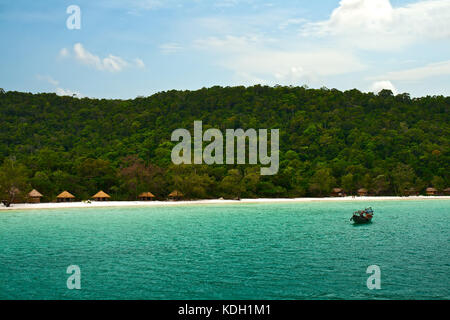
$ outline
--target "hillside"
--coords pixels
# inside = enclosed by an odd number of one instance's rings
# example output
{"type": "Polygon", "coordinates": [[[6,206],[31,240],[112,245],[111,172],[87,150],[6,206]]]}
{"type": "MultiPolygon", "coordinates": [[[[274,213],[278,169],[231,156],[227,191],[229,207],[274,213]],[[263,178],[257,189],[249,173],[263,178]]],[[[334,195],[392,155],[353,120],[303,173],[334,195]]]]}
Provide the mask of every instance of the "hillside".
{"type": "Polygon", "coordinates": [[[34,94],[15,92],[0,92],[0,163],[4,162],[3,171],[14,161],[14,166],[22,171],[25,188],[36,188],[50,201],[61,191],[66,190],[85,200],[102,188],[116,199],[135,199],[140,192],[149,191],[162,198],[175,189],[182,191],[188,198],[241,197],[287,197],[328,195],[332,187],[342,187],[350,195],[363,187],[375,194],[403,194],[405,189],[413,188],[422,193],[426,187],[433,186],[440,190],[449,186],[450,174],[450,97],[435,96],[411,99],[407,94],[395,95],[385,90],[378,95],[362,93],[356,90],[342,92],[325,88],[317,90],[300,87],[215,87],[193,91],[169,91],[130,100],[114,100],[62,97],[52,94],[34,94]],[[257,166],[204,165],[196,166],[173,166],[169,157],[175,143],[170,141],[172,131],[178,128],[193,129],[193,120],[202,120],[204,128],[212,127],[220,129],[252,128],[280,129],[280,170],[276,176],[261,177],[257,166]]]}

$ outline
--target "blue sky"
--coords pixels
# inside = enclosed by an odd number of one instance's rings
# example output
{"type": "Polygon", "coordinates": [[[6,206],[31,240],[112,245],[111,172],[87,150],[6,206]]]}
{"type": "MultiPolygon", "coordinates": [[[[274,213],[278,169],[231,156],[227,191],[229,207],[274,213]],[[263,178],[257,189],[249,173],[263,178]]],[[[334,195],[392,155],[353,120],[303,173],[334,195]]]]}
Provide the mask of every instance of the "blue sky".
{"type": "Polygon", "coordinates": [[[436,95],[450,95],[450,0],[322,0],[318,1],[302,0],[265,1],[261,0],[91,0],[49,1],[0,0],[0,34],[3,44],[0,53],[0,86],[6,90],[33,92],[56,92],[61,95],[73,95],[103,98],[131,98],[171,89],[196,89],[218,85],[226,86],[262,84],[301,85],[317,88],[324,86],[344,90],[356,88],[362,91],[376,91],[387,87],[396,92],[409,92],[413,96],[436,95]],[[66,10],[69,5],[78,5],[81,11],[81,29],[69,30],[66,25],[67,15],[66,10]]]}

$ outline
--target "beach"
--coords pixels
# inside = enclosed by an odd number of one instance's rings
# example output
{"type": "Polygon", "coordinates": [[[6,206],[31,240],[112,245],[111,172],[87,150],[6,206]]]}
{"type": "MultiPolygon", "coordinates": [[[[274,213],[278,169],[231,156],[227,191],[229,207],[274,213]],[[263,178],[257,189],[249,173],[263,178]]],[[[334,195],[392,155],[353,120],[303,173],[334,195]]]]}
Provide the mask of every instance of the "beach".
{"type": "Polygon", "coordinates": [[[203,205],[248,204],[279,203],[321,202],[331,202],[354,201],[366,202],[377,201],[392,201],[425,200],[450,200],[450,196],[420,196],[400,197],[392,196],[368,197],[338,197],[316,198],[293,198],[285,199],[281,198],[273,199],[262,198],[254,199],[228,200],[219,199],[205,200],[181,201],[102,201],[49,203],[39,203],[35,204],[31,203],[12,204],[10,208],[0,205],[0,210],[16,210],[39,209],[52,209],[75,208],[90,208],[113,207],[145,207],[168,206],[203,205]]]}

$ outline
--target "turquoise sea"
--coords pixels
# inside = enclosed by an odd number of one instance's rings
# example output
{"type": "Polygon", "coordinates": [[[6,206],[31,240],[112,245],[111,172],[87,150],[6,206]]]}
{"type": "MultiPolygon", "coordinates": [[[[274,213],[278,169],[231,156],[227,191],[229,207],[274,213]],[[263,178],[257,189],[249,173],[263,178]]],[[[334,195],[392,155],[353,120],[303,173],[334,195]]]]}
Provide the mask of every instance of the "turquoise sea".
{"type": "Polygon", "coordinates": [[[12,211],[0,211],[0,299],[346,299],[450,299],[450,200],[428,200],[424,201],[372,201],[367,203],[347,201],[273,204],[199,205],[164,207],[64,209],[12,211]],[[375,211],[374,223],[355,227],[349,220],[353,211],[372,205],[375,211]],[[69,290],[66,285],[67,277],[66,268],[71,265],[78,265],[81,271],[81,290],[69,290]],[[371,265],[379,265],[381,272],[381,290],[368,290],[366,268],[371,265]]]}

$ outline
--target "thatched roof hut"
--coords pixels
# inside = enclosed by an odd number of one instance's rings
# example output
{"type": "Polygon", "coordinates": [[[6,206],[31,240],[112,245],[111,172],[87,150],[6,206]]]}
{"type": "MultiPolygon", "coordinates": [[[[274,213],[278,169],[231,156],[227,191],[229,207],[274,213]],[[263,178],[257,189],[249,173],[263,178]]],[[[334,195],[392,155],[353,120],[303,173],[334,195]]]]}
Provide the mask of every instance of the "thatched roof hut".
{"type": "Polygon", "coordinates": [[[331,196],[334,197],[344,197],[345,195],[345,193],[343,189],[341,188],[333,188],[332,193],[331,191],[331,196]]]}
{"type": "Polygon", "coordinates": [[[178,200],[184,197],[183,193],[182,193],[177,190],[173,191],[173,192],[169,194],[169,198],[173,199],[178,200]]]}
{"type": "Polygon", "coordinates": [[[150,201],[154,200],[155,196],[150,192],[145,192],[141,193],[138,197],[140,201],[150,201]]]}
{"type": "Polygon", "coordinates": [[[444,192],[446,195],[450,195],[450,188],[446,188],[445,190],[444,188],[444,192]]]}
{"type": "Polygon", "coordinates": [[[411,187],[412,188],[405,188],[404,193],[403,191],[404,195],[409,196],[418,196],[419,194],[419,193],[415,188],[411,187]]]}
{"type": "Polygon", "coordinates": [[[42,194],[35,189],[32,190],[32,191],[28,193],[28,202],[31,203],[40,203],[43,196],[42,194]]]}
{"type": "Polygon", "coordinates": [[[367,196],[368,194],[368,190],[364,188],[362,188],[357,191],[359,196],[367,196]]]}
{"type": "Polygon", "coordinates": [[[111,197],[106,193],[102,191],[99,191],[98,193],[91,197],[96,201],[108,201],[111,197]]]}
{"type": "Polygon", "coordinates": [[[430,196],[433,196],[438,194],[438,190],[432,187],[430,187],[426,189],[426,194],[430,196]]]}
{"type": "Polygon", "coordinates": [[[75,201],[75,196],[70,193],[67,191],[63,191],[62,193],[57,196],[57,202],[71,202],[75,201]]]}

